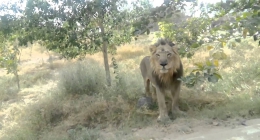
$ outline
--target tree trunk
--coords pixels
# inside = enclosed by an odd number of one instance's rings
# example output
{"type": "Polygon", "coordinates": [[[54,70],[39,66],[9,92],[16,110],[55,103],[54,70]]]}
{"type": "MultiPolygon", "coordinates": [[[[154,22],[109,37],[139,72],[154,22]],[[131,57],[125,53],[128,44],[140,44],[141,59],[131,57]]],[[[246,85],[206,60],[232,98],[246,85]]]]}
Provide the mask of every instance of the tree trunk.
{"type": "Polygon", "coordinates": [[[18,47],[17,43],[16,45],[14,45],[15,52],[14,63],[15,63],[13,67],[14,71],[13,74],[15,75],[18,89],[19,92],[20,90],[20,79],[18,73],[18,62],[19,64],[21,54],[18,48],[18,47]],[[19,57],[19,61],[18,59],[18,55],[20,55],[19,57]]]}
{"type": "Polygon", "coordinates": [[[15,75],[18,89],[19,92],[20,90],[20,81],[19,76],[17,71],[15,71],[14,75],[15,75]]]}
{"type": "Polygon", "coordinates": [[[102,45],[102,51],[104,60],[104,64],[105,68],[106,76],[107,85],[110,86],[111,86],[111,79],[109,66],[108,59],[108,54],[107,50],[108,44],[107,40],[104,39],[105,33],[103,24],[102,21],[99,25],[99,26],[101,30],[103,45],[102,43],[103,47],[102,45]]]}

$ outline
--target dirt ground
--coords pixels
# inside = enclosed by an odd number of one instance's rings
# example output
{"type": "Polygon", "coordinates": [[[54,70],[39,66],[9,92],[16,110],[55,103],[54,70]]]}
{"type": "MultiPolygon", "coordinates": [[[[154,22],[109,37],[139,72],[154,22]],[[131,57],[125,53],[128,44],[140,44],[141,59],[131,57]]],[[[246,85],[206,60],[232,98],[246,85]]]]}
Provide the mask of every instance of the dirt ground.
{"type": "MultiPolygon", "coordinates": [[[[229,120],[224,122],[219,121],[199,120],[192,120],[183,118],[171,123],[170,125],[166,126],[157,125],[149,126],[145,128],[140,128],[132,129],[130,133],[125,133],[125,138],[133,137],[133,139],[144,140],[256,140],[260,139],[260,119],[245,120],[243,119],[229,120]]],[[[104,132],[102,136],[112,139],[116,139],[116,135],[112,132],[104,132]]]]}
{"type": "Polygon", "coordinates": [[[212,140],[255,140],[260,139],[260,119],[257,119],[253,120],[249,120],[244,122],[239,125],[239,121],[233,121],[237,123],[232,126],[225,125],[224,123],[222,124],[218,122],[215,122],[211,125],[205,124],[205,122],[201,123],[198,123],[196,126],[186,125],[182,123],[178,124],[180,126],[174,125],[170,125],[170,126],[163,129],[158,129],[154,127],[150,127],[148,128],[142,129],[134,133],[134,135],[145,138],[145,137],[150,136],[147,138],[158,140],[212,140]]]}
{"type": "MultiPolygon", "coordinates": [[[[126,137],[131,137],[136,138],[140,140],[256,140],[260,139],[260,119],[249,120],[241,119],[230,120],[226,121],[210,120],[196,120],[183,118],[179,118],[167,126],[157,125],[150,126],[145,128],[137,128],[133,129],[129,132],[125,133],[126,137]]],[[[12,99],[8,101],[2,103],[0,110],[0,138],[4,134],[4,130],[15,125],[16,125],[15,120],[13,117],[16,110],[20,110],[20,109],[36,102],[45,96],[48,92],[50,90],[56,86],[55,76],[57,75],[57,71],[53,70],[50,70],[53,76],[45,85],[38,86],[34,86],[30,88],[26,88],[21,90],[18,94],[20,95],[19,98],[12,99]]],[[[46,70],[46,67],[42,66],[44,63],[48,63],[49,56],[46,54],[38,53],[34,54],[28,58],[24,57],[20,66],[23,67],[22,73],[29,71],[33,69],[38,68],[38,70],[46,70]]],[[[103,136],[112,139],[116,137],[114,131],[104,130],[102,133],[103,136]]],[[[29,53],[29,50],[22,52],[26,54],[29,53]]],[[[3,75],[3,70],[0,71],[1,75],[3,75]]],[[[60,59],[55,61],[61,61],[60,59]]]]}

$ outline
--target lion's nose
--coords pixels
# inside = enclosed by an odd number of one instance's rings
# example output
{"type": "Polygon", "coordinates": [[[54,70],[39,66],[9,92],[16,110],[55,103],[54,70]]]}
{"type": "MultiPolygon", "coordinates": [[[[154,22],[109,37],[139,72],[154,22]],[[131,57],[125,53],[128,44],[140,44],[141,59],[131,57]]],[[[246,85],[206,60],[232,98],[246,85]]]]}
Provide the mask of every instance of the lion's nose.
{"type": "Polygon", "coordinates": [[[165,62],[159,64],[164,67],[165,66],[168,64],[165,62]]]}

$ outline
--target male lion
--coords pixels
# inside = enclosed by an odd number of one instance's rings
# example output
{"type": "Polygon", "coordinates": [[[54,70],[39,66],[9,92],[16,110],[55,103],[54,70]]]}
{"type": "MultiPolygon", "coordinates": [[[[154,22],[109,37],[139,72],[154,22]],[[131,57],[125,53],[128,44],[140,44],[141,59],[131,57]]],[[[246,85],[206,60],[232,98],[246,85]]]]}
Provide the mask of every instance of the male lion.
{"type": "Polygon", "coordinates": [[[146,96],[152,97],[155,101],[156,98],[154,94],[158,95],[157,96],[157,100],[159,108],[159,116],[157,120],[160,122],[169,120],[168,111],[166,103],[165,97],[171,98],[171,111],[173,115],[181,112],[179,109],[178,104],[181,82],[178,78],[180,78],[183,74],[183,67],[178,53],[175,44],[166,39],[159,39],[156,43],[150,46],[151,56],[147,56],[142,59],[140,66],[141,71],[144,81],[146,96]],[[150,91],[150,81],[155,92],[153,95],[150,91]]]}

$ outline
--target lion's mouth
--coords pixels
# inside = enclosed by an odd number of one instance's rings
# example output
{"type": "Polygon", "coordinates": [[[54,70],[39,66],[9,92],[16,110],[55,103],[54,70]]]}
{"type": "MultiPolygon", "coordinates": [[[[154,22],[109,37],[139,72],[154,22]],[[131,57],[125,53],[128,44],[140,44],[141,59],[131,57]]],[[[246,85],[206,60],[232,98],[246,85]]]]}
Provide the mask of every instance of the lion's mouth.
{"type": "Polygon", "coordinates": [[[160,73],[167,73],[168,72],[168,68],[167,70],[164,66],[161,70],[160,68],[160,73]]]}

